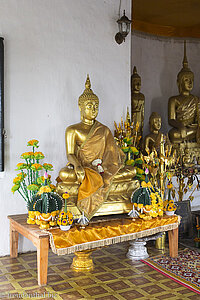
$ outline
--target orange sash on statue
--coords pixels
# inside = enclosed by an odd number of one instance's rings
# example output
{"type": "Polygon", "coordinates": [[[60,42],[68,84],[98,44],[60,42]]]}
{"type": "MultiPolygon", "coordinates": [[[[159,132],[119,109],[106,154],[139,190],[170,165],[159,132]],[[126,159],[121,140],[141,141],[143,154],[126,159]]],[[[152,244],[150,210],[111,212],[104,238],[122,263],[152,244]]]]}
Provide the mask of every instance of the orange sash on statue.
{"type": "Polygon", "coordinates": [[[81,163],[85,170],[85,177],[82,183],[79,188],[77,206],[80,211],[84,213],[87,218],[90,219],[100,207],[106,199],[108,194],[110,185],[114,176],[124,164],[125,155],[115,143],[113,136],[109,128],[102,124],[97,121],[96,120],[88,135],[86,141],[82,145],[79,150],[77,155],[78,159],[81,163]],[[101,174],[98,173],[98,168],[92,165],[92,162],[97,159],[101,159],[104,172],[101,174]]]}

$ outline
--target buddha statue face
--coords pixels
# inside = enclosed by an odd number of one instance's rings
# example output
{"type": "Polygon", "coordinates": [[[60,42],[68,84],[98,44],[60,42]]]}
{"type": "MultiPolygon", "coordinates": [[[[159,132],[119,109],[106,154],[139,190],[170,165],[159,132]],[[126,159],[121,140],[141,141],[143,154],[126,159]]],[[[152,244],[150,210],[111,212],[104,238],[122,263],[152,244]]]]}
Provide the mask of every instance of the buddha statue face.
{"type": "Polygon", "coordinates": [[[180,93],[185,92],[190,92],[193,88],[194,76],[192,72],[184,72],[186,73],[182,75],[177,78],[177,82],[179,90],[180,93]]]}
{"type": "Polygon", "coordinates": [[[82,122],[83,120],[94,121],[98,114],[99,102],[99,101],[98,97],[94,94],[91,88],[91,84],[90,82],[89,75],[87,75],[87,78],[85,84],[85,89],[83,93],[79,98],[78,103],[81,114],[81,118],[82,122]]]}
{"type": "Polygon", "coordinates": [[[139,92],[141,88],[141,78],[137,77],[139,78],[133,78],[132,83],[132,87],[134,92],[139,92]]]}
{"type": "Polygon", "coordinates": [[[150,129],[150,130],[153,134],[156,130],[157,133],[161,128],[161,118],[159,114],[154,112],[153,112],[150,117],[149,121],[150,129]]]}
{"type": "Polygon", "coordinates": [[[98,101],[94,100],[88,100],[84,101],[80,106],[79,104],[79,108],[81,112],[81,119],[84,120],[82,119],[92,120],[96,119],[96,118],[98,114],[99,105],[98,101]]]}

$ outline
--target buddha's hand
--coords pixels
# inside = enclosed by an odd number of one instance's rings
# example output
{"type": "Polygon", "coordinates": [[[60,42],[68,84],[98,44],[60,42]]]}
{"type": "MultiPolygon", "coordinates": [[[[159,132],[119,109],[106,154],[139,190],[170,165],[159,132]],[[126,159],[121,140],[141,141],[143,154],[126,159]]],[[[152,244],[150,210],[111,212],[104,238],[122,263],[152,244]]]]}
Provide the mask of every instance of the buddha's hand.
{"type": "Polygon", "coordinates": [[[185,126],[182,126],[180,129],[181,138],[184,139],[187,137],[187,131],[185,126]]]}
{"type": "Polygon", "coordinates": [[[83,167],[80,165],[76,167],[75,170],[77,177],[78,182],[81,183],[82,183],[83,180],[85,176],[85,172],[83,167]]]}

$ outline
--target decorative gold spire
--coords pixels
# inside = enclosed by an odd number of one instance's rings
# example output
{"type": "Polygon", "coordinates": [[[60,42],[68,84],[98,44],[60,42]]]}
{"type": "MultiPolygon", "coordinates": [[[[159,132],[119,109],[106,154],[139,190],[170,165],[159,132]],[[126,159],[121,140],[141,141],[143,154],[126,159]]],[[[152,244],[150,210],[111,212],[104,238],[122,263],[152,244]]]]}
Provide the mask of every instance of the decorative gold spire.
{"type": "Polygon", "coordinates": [[[184,40],[184,56],[183,61],[182,65],[183,63],[183,68],[188,68],[188,62],[186,54],[186,40],[184,40]]]}
{"type": "Polygon", "coordinates": [[[90,79],[88,74],[87,73],[87,78],[85,84],[85,89],[84,91],[79,98],[79,105],[82,105],[85,101],[92,100],[99,102],[99,101],[98,97],[94,94],[91,88],[91,84],[90,79]]]}
{"type": "Polygon", "coordinates": [[[130,124],[131,122],[131,120],[129,112],[129,108],[127,106],[127,113],[126,118],[126,122],[130,124]]]}
{"type": "Polygon", "coordinates": [[[190,73],[192,76],[193,74],[193,73],[188,66],[188,63],[186,51],[186,40],[184,40],[184,54],[182,64],[183,67],[182,68],[178,74],[177,79],[179,80],[181,79],[183,75],[190,73]]]}
{"type": "Polygon", "coordinates": [[[132,78],[142,78],[138,75],[137,70],[135,65],[133,69],[133,73],[131,77],[132,78]]]}
{"type": "Polygon", "coordinates": [[[85,87],[86,89],[90,89],[91,88],[91,84],[89,76],[89,74],[87,74],[87,78],[85,83],[85,87]]]}

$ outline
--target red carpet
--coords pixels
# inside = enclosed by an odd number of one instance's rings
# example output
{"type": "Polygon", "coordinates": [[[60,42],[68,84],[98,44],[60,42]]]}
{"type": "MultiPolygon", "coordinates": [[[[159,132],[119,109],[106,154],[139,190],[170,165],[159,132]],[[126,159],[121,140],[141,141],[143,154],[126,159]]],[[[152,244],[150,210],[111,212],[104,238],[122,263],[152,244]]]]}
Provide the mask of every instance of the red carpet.
{"type": "Polygon", "coordinates": [[[172,258],[165,255],[161,255],[143,260],[143,262],[164,275],[170,278],[184,286],[199,294],[200,294],[200,253],[193,250],[185,249],[184,251],[180,252],[178,258],[172,258]]]}

